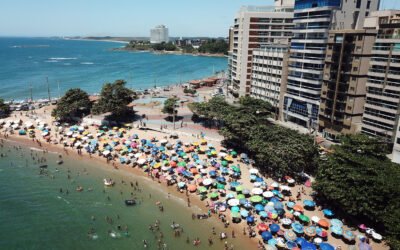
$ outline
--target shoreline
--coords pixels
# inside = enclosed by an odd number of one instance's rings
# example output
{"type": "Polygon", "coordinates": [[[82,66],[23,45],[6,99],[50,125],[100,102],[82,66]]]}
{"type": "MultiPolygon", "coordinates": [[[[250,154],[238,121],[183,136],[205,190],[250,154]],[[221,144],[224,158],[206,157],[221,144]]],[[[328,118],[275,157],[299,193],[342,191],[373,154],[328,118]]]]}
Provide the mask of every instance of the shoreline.
{"type": "MultiPolygon", "coordinates": [[[[190,194],[187,197],[184,192],[178,192],[175,186],[167,186],[163,183],[157,182],[157,179],[152,180],[147,174],[137,167],[131,167],[115,162],[116,169],[109,163],[107,163],[105,158],[99,156],[94,153],[91,157],[86,153],[80,155],[77,151],[68,147],[66,152],[60,144],[57,145],[40,140],[42,146],[40,146],[35,142],[28,138],[19,136],[15,134],[13,135],[9,135],[6,139],[3,134],[0,134],[0,139],[6,143],[15,144],[19,144],[28,149],[42,151],[46,150],[49,153],[53,153],[60,154],[64,157],[79,160],[91,161],[99,164],[95,166],[107,171],[118,171],[120,175],[131,179],[130,175],[140,178],[149,183],[152,183],[161,189],[161,192],[168,194],[174,197],[174,202],[178,204],[178,206],[184,206],[186,203],[186,198],[190,197],[190,210],[194,213],[200,212],[207,215],[208,208],[204,202],[200,200],[198,195],[194,194],[190,194]]],[[[229,227],[227,228],[227,234],[230,235],[230,229],[234,230],[236,235],[235,239],[243,242],[250,247],[256,249],[258,241],[258,237],[250,238],[246,235],[243,236],[241,224],[230,223],[229,227]]],[[[208,220],[211,224],[220,225],[220,227],[222,222],[218,219],[217,214],[213,214],[208,220]]],[[[228,219],[232,222],[232,218],[228,215],[228,219]]],[[[229,235],[228,240],[233,239],[229,235]]]]}
{"type": "Polygon", "coordinates": [[[181,51],[162,51],[146,50],[142,50],[132,49],[124,47],[120,47],[122,48],[115,48],[111,50],[116,51],[120,51],[135,52],[142,53],[146,52],[147,53],[151,53],[157,55],[179,55],[194,56],[209,57],[224,58],[228,56],[224,54],[220,54],[200,53],[185,53],[181,51]]]}

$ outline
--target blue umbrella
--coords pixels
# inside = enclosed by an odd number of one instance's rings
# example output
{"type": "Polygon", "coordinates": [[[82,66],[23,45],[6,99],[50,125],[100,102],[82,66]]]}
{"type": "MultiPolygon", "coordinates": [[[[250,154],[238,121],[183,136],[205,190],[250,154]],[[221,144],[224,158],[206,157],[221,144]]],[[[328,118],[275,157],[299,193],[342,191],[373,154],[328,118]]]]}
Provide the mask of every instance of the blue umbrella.
{"type": "Polygon", "coordinates": [[[268,245],[274,246],[278,243],[276,239],[272,238],[273,239],[268,240],[268,245]]]}
{"type": "Polygon", "coordinates": [[[249,201],[247,201],[242,205],[246,208],[251,208],[252,206],[251,202],[249,201]]]}
{"type": "Polygon", "coordinates": [[[264,182],[263,178],[259,177],[256,177],[255,181],[258,182],[264,182]]]}
{"type": "Polygon", "coordinates": [[[304,232],[304,228],[303,225],[299,224],[301,223],[296,222],[292,224],[292,227],[293,231],[300,234],[304,232]]]}
{"type": "Polygon", "coordinates": [[[296,203],[290,201],[286,203],[286,206],[289,208],[293,208],[295,204],[296,203]]]}
{"type": "Polygon", "coordinates": [[[277,210],[282,210],[283,208],[283,204],[281,202],[277,202],[274,204],[274,208],[277,210]]]}
{"type": "Polygon", "coordinates": [[[287,241],[286,243],[286,247],[289,249],[292,249],[298,246],[297,245],[295,242],[291,241],[287,241]]]}
{"type": "Polygon", "coordinates": [[[253,175],[250,175],[250,179],[251,181],[255,181],[257,177],[258,176],[253,175]]]}
{"type": "Polygon", "coordinates": [[[240,213],[242,217],[248,217],[249,213],[247,210],[241,210],[240,213]]]}
{"type": "Polygon", "coordinates": [[[331,244],[323,242],[323,244],[322,242],[319,246],[320,250],[335,250],[335,246],[334,248],[331,244]]]}
{"type": "Polygon", "coordinates": [[[259,211],[264,211],[264,206],[261,204],[256,204],[255,207],[256,210],[259,211]]]}
{"type": "Polygon", "coordinates": [[[264,231],[261,235],[261,236],[264,241],[268,241],[268,240],[272,239],[272,234],[268,231],[264,231]]]}
{"type": "Polygon", "coordinates": [[[221,183],[225,183],[226,181],[226,179],[224,177],[220,176],[216,178],[217,181],[221,183]]]}
{"type": "Polygon", "coordinates": [[[331,223],[332,226],[336,226],[341,227],[343,226],[343,224],[340,220],[336,219],[331,219],[330,223],[331,223]]]}
{"type": "Polygon", "coordinates": [[[209,174],[211,177],[215,177],[217,174],[217,172],[213,170],[209,172],[209,174]]]}
{"type": "Polygon", "coordinates": [[[332,225],[330,229],[331,229],[332,233],[336,234],[337,235],[341,235],[343,234],[343,230],[342,227],[340,227],[336,225],[332,225]]]}
{"type": "Polygon", "coordinates": [[[231,209],[232,212],[239,212],[240,210],[241,209],[237,206],[233,206],[231,209]]]}
{"type": "Polygon", "coordinates": [[[272,233],[276,233],[280,230],[280,226],[277,224],[271,224],[269,228],[271,232],[272,233]]]}
{"type": "Polygon", "coordinates": [[[310,200],[304,200],[303,203],[305,207],[309,207],[312,208],[316,206],[314,205],[316,205],[314,201],[310,200]]]}
{"type": "Polygon", "coordinates": [[[246,219],[247,223],[254,223],[254,217],[252,216],[248,216],[246,219]]]}
{"type": "Polygon", "coordinates": [[[229,183],[232,189],[233,188],[234,188],[242,184],[238,182],[231,182],[229,183]]]}
{"type": "Polygon", "coordinates": [[[334,215],[333,211],[329,209],[323,209],[322,212],[323,212],[325,216],[330,217],[334,215]]]}
{"type": "Polygon", "coordinates": [[[247,199],[243,199],[245,198],[241,199],[240,198],[239,203],[240,205],[244,205],[247,201],[247,199]]]}
{"type": "Polygon", "coordinates": [[[303,244],[308,241],[306,239],[302,237],[298,237],[296,240],[296,242],[299,246],[303,246],[301,245],[303,244]]]}
{"type": "Polygon", "coordinates": [[[264,218],[268,217],[268,213],[264,211],[262,211],[259,213],[260,217],[264,218]]]}
{"type": "Polygon", "coordinates": [[[274,203],[280,202],[280,200],[278,198],[274,197],[273,197],[269,200],[274,203]]]}
{"type": "Polygon", "coordinates": [[[230,193],[226,196],[228,199],[236,197],[235,196],[235,194],[231,193],[230,193]]]}
{"type": "Polygon", "coordinates": [[[316,246],[314,244],[307,242],[306,242],[302,244],[301,247],[302,250],[317,250],[316,246]]]}

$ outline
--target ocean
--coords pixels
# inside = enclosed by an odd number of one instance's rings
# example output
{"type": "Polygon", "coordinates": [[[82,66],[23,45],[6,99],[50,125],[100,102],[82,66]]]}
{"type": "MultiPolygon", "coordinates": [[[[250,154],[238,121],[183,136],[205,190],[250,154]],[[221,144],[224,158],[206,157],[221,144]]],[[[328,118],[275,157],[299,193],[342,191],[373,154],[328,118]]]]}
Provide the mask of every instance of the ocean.
{"type": "MultiPolygon", "coordinates": [[[[103,165],[93,161],[86,161],[64,156],[64,164],[57,166],[58,154],[50,152],[46,154],[34,148],[23,147],[17,150],[21,144],[15,143],[7,143],[0,147],[0,182],[2,186],[0,190],[0,249],[144,249],[143,240],[147,240],[148,245],[147,249],[158,249],[158,240],[162,231],[163,236],[161,249],[223,249],[224,243],[214,236],[214,245],[209,248],[207,240],[211,233],[211,227],[215,227],[217,233],[223,231],[230,233],[229,229],[223,229],[221,223],[217,223],[216,219],[208,220],[192,220],[191,214],[199,211],[194,207],[188,208],[185,201],[172,194],[169,198],[166,190],[160,188],[160,184],[152,181],[146,177],[136,176],[121,170],[114,170],[111,166],[103,165]],[[179,223],[184,229],[181,237],[175,237],[173,231],[170,226],[172,222],[179,223]],[[129,207],[124,204],[124,199],[135,197],[140,203],[135,206],[129,207]],[[113,178],[116,182],[116,186],[108,188],[103,185],[103,178],[113,178]],[[148,228],[150,224],[154,224],[157,218],[160,222],[160,232],[151,232],[148,228]],[[199,237],[201,241],[200,246],[193,246],[192,241],[195,237],[199,237]],[[164,205],[164,212],[160,211],[156,204],[158,200],[164,205]],[[131,187],[130,182],[137,183],[141,191],[131,187]],[[41,174],[39,166],[47,163],[47,167],[41,174]],[[76,192],[76,186],[82,186],[83,192],[76,192]],[[48,160],[44,163],[36,163],[43,157],[48,160]],[[115,233],[116,238],[110,237],[110,232],[115,233]],[[191,242],[185,242],[188,236],[191,242]],[[124,233],[126,225],[128,233],[124,233]]],[[[235,249],[245,249],[246,245],[237,238],[233,240],[235,249]]],[[[229,240],[229,246],[233,241],[229,240]]]]}
{"type": "Polygon", "coordinates": [[[50,86],[51,97],[58,97],[71,88],[79,87],[91,94],[99,93],[103,84],[119,79],[127,80],[127,86],[134,89],[141,90],[158,86],[172,85],[194,79],[200,79],[211,75],[216,71],[227,70],[227,59],[222,57],[208,57],[184,55],[159,55],[147,52],[116,51],[112,49],[123,47],[124,44],[113,42],[57,39],[43,38],[0,38],[0,98],[8,100],[24,100],[30,98],[30,89],[32,87],[33,99],[48,98],[46,77],[50,86]]]}

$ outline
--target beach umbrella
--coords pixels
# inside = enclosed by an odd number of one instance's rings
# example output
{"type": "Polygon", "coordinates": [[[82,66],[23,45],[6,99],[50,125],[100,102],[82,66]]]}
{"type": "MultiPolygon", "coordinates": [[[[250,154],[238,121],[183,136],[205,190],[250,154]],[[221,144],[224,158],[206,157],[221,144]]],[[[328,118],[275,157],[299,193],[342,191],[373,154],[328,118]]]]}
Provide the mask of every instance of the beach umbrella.
{"type": "Polygon", "coordinates": [[[240,213],[238,212],[231,212],[232,219],[233,218],[240,218],[240,213]]]}
{"type": "MultiPolygon", "coordinates": [[[[265,250],[277,250],[276,246],[274,245],[269,244],[265,246],[265,250]]],[[[272,240],[276,240],[274,239],[272,239],[267,242],[270,242],[272,240]]]]}
{"type": "Polygon", "coordinates": [[[293,219],[294,215],[292,213],[288,212],[286,212],[284,216],[287,218],[292,219],[293,219]]]}
{"type": "MultiPolygon", "coordinates": [[[[240,210],[241,209],[237,206],[233,206],[232,208],[231,206],[231,212],[239,212],[240,210]]],[[[247,211],[246,210],[246,212],[247,212],[247,211]]]]}
{"type": "Polygon", "coordinates": [[[292,222],[292,220],[288,218],[283,218],[282,220],[281,218],[281,222],[283,225],[287,225],[286,226],[291,224],[292,222]]]}
{"type": "Polygon", "coordinates": [[[324,216],[328,217],[332,217],[334,214],[332,210],[328,209],[323,209],[322,211],[324,215],[324,216]]]}
{"type": "Polygon", "coordinates": [[[226,198],[227,196],[227,199],[230,199],[235,198],[235,194],[234,193],[231,193],[227,194],[226,198]]]}
{"type": "Polygon", "coordinates": [[[26,135],[26,131],[22,129],[20,130],[19,131],[19,135],[26,135]]]}
{"type": "Polygon", "coordinates": [[[264,211],[260,211],[259,214],[260,217],[263,218],[267,218],[268,217],[268,213],[264,211]]]}
{"type": "Polygon", "coordinates": [[[225,185],[221,184],[222,183],[217,183],[216,188],[219,190],[224,190],[225,189],[225,185]]]}
{"type": "Polygon", "coordinates": [[[239,196],[238,194],[236,198],[240,200],[243,199],[245,199],[245,196],[243,194],[239,194],[239,196]]]}
{"type": "Polygon", "coordinates": [[[316,204],[315,203],[314,201],[310,200],[304,200],[303,203],[305,207],[314,208],[316,204]]]}
{"type": "Polygon", "coordinates": [[[302,206],[298,204],[297,204],[293,206],[293,209],[294,211],[303,212],[304,210],[302,206]]]}
{"type": "Polygon", "coordinates": [[[257,212],[262,211],[264,211],[264,206],[261,204],[256,204],[255,207],[254,207],[257,212]]]}
{"type": "Polygon", "coordinates": [[[310,222],[310,218],[307,216],[303,214],[301,214],[300,216],[299,214],[299,218],[302,222],[309,223],[310,222]]]}
{"type": "Polygon", "coordinates": [[[221,165],[225,167],[228,166],[228,162],[224,160],[222,162],[221,160],[221,165]]]}
{"type": "Polygon", "coordinates": [[[230,155],[235,156],[233,157],[237,156],[237,152],[233,150],[230,152],[230,155]]]}
{"type": "Polygon", "coordinates": [[[295,203],[290,201],[286,203],[286,205],[287,207],[292,209],[295,205],[295,203]]]}
{"type": "Polygon", "coordinates": [[[259,173],[259,170],[254,168],[253,168],[249,170],[249,173],[253,175],[255,175],[259,173]]]}
{"type": "Polygon", "coordinates": [[[262,201],[263,199],[261,196],[257,195],[250,197],[250,201],[254,203],[258,203],[262,201]]]}
{"type": "Polygon", "coordinates": [[[189,184],[187,187],[187,190],[191,192],[195,192],[197,190],[197,186],[193,184],[189,184]]]}
{"type": "Polygon", "coordinates": [[[290,229],[291,230],[286,230],[284,235],[285,239],[289,241],[293,241],[296,240],[297,236],[295,232],[294,231],[290,229]]]}
{"type": "Polygon", "coordinates": [[[286,248],[289,249],[293,249],[297,248],[297,244],[293,241],[287,241],[286,244],[286,248]]]}
{"type": "Polygon", "coordinates": [[[349,241],[353,241],[355,238],[355,236],[353,232],[349,230],[344,230],[343,234],[343,238],[344,238],[349,241]]]}
{"type": "Polygon", "coordinates": [[[280,230],[280,226],[277,224],[271,224],[269,227],[269,228],[271,232],[272,233],[276,233],[280,230]]]}
{"type": "Polygon", "coordinates": [[[342,221],[341,221],[337,219],[331,219],[330,222],[331,225],[334,226],[342,227],[343,225],[342,221]]]}
{"type": "Polygon", "coordinates": [[[241,216],[245,218],[249,216],[249,212],[246,210],[241,210],[240,212],[241,216]]]}
{"type": "Polygon", "coordinates": [[[277,201],[274,205],[275,210],[279,211],[277,210],[283,210],[283,204],[282,203],[278,201],[278,203],[277,201]]]}
{"type": "Polygon", "coordinates": [[[314,226],[308,226],[310,227],[306,227],[304,230],[304,232],[307,236],[311,237],[314,237],[316,234],[316,227],[314,226]]]}
{"type": "Polygon", "coordinates": [[[249,201],[247,201],[242,205],[246,208],[251,208],[252,206],[251,202],[249,201]]]}
{"type": "Polygon", "coordinates": [[[332,225],[330,228],[330,230],[331,230],[333,234],[340,235],[344,234],[343,233],[343,231],[342,227],[340,227],[336,225],[332,225]]]}
{"type": "Polygon", "coordinates": [[[207,192],[207,188],[203,187],[201,187],[198,189],[199,193],[206,193],[207,192]]]}
{"type": "Polygon", "coordinates": [[[298,237],[295,241],[299,246],[301,246],[308,241],[306,239],[302,237],[298,237]]]}
{"type": "Polygon", "coordinates": [[[257,229],[260,231],[267,231],[268,229],[268,225],[264,223],[261,223],[257,225],[257,229]]]}
{"type": "Polygon", "coordinates": [[[320,250],[335,250],[335,247],[328,243],[323,242],[323,244],[322,242],[319,246],[320,250]]]}
{"type": "Polygon", "coordinates": [[[242,194],[247,195],[249,195],[251,191],[248,189],[243,189],[242,192],[242,194]]]}
{"type": "Polygon", "coordinates": [[[179,168],[180,167],[186,167],[187,164],[185,163],[187,162],[181,161],[177,164],[179,168]]]}
{"type": "Polygon", "coordinates": [[[252,224],[250,223],[254,223],[254,217],[252,216],[248,216],[246,219],[247,223],[252,224]]]}
{"type": "Polygon", "coordinates": [[[327,220],[323,219],[321,219],[318,221],[318,225],[324,228],[328,228],[330,225],[330,224],[327,220]]]}
{"type": "Polygon", "coordinates": [[[313,216],[311,217],[311,221],[312,221],[317,224],[318,224],[318,223],[320,219],[318,216],[313,216]]]}
{"type": "Polygon", "coordinates": [[[260,188],[253,188],[251,192],[251,193],[255,195],[259,195],[263,193],[263,190],[260,188]]]}
{"type": "Polygon", "coordinates": [[[237,166],[231,166],[231,169],[235,172],[241,172],[240,168],[237,166]]]}
{"type": "Polygon", "coordinates": [[[317,247],[313,244],[309,242],[305,241],[307,242],[304,242],[301,246],[301,250],[317,250],[317,247]]]}
{"type": "Polygon", "coordinates": [[[261,233],[261,236],[264,241],[267,241],[271,239],[272,238],[272,234],[268,231],[265,231],[261,233]]]}
{"type": "Polygon", "coordinates": [[[241,185],[241,183],[234,181],[236,182],[231,182],[229,183],[231,188],[232,189],[237,187],[241,185]]]}
{"type": "Polygon", "coordinates": [[[238,206],[240,203],[238,199],[231,199],[227,202],[229,206],[238,206]]]}
{"type": "Polygon", "coordinates": [[[257,182],[264,183],[264,179],[261,177],[256,177],[255,181],[257,182]]]}
{"type": "Polygon", "coordinates": [[[274,238],[270,238],[272,239],[268,240],[268,245],[273,246],[275,246],[277,244],[277,240],[274,238]]]}
{"type": "Polygon", "coordinates": [[[323,228],[317,227],[316,226],[316,230],[317,236],[318,236],[322,238],[326,238],[328,236],[327,232],[322,229],[323,228]]]}
{"type": "Polygon", "coordinates": [[[274,181],[271,185],[271,187],[276,188],[280,187],[279,186],[279,183],[275,182],[274,181]]]}
{"type": "Polygon", "coordinates": [[[211,170],[209,173],[210,177],[215,177],[217,174],[218,173],[214,170],[211,170]]]}
{"type": "Polygon", "coordinates": [[[275,194],[270,191],[265,191],[267,192],[263,192],[263,196],[266,198],[272,198],[274,195],[275,194]]]}
{"type": "Polygon", "coordinates": [[[217,181],[221,183],[225,183],[226,181],[225,177],[220,176],[216,178],[217,181]]]}
{"type": "Polygon", "coordinates": [[[212,192],[214,193],[210,193],[209,196],[208,194],[209,198],[214,199],[218,198],[219,194],[216,192],[212,192]]]}
{"type": "Polygon", "coordinates": [[[301,223],[296,222],[294,224],[293,222],[291,226],[293,230],[293,231],[300,234],[304,232],[304,228],[303,225],[299,224],[301,223]]]}
{"type": "MultiPolygon", "coordinates": [[[[236,192],[240,192],[243,191],[243,186],[240,185],[235,187],[236,192]]],[[[232,185],[231,184],[231,186],[232,186],[232,185]]]]}
{"type": "Polygon", "coordinates": [[[276,219],[278,217],[278,213],[277,215],[276,211],[272,212],[268,212],[268,218],[272,219],[276,219]]]}
{"type": "Polygon", "coordinates": [[[211,179],[204,179],[202,183],[204,186],[208,186],[212,184],[213,182],[213,180],[211,179]]]}

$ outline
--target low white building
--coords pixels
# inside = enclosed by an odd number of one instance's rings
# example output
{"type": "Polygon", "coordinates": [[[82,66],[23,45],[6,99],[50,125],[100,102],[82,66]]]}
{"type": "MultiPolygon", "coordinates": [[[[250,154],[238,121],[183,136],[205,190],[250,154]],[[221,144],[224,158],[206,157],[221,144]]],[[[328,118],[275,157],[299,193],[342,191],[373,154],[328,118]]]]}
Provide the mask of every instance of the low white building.
{"type": "Polygon", "coordinates": [[[165,43],[169,42],[169,33],[168,28],[164,25],[159,25],[154,28],[150,30],[150,43],[153,44],[157,44],[165,42],[165,43]]]}

